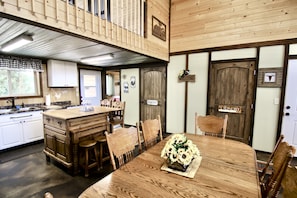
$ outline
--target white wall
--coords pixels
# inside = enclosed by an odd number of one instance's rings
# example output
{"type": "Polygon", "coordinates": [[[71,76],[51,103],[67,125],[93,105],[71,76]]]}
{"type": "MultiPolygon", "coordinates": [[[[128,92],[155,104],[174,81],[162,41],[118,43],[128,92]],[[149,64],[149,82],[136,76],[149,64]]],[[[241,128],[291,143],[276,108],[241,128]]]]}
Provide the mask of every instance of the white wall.
{"type": "Polygon", "coordinates": [[[185,69],[186,60],[186,56],[184,55],[177,55],[179,56],[174,56],[170,57],[170,61],[168,65],[167,74],[167,106],[166,117],[167,115],[166,126],[167,132],[172,133],[179,133],[184,132],[184,121],[185,107],[184,109],[185,101],[185,83],[183,82],[178,82],[178,75],[180,71],[185,69]]]}
{"type": "Polygon", "coordinates": [[[139,108],[140,110],[139,103],[140,99],[139,96],[140,92],[138,91],[140,90],[139,83],[140,85],[139,78],[139,70],[138,68],[135,68],[131,69],[125,69],[121,70],[121,99],[122,101],[126,101],[125,112],[125,116],[124,120],[125,124],[134,126],[137,124],[135,123],[139,121],[139,108]],[[136,80],[136,84],[134,88],[132,86],[131,88],[130,80],[132,76],[135,76],[136,80]],[[123,87],[125,82],[128,82],[129,86],[128,90],[128,94],[124,92],[124,87],[123,87]]]}
{"type": "MultiPolygon", "coordinates": [[[[185,83],[177,80],[178,73],[185,68],[186,60],[186,55],[170,56],[170,62],[168,66],[167,105],[167,128],[168,132],[182,132],[184,129],[184,115],[185,111],[184,106],[186,101],[188,105],[187,112],[187,127],[186,132],[190,133],[194,133],[194,116],[195,112],[202,114],[206,113],[207,98],[208,64],[208,53],[197,53],[189,55],[189,66],[190,74],[196,74],[196,82],[188,82],[188,101],[185,100],[185,83]]],[[[252,143],[252,147],[257,150],[271,152],[274,145],[277,133],[277,129],[279,110],[279,101],[281,93],[281,88],[269,88],[257,87],[255,110],[255,119],[253,129],[254,131],[252,143]]],[[[284,55],[284,46],[279,46],[260,47],[259,68],[283,67],[284,55]]],[[[247,48],[245,49],[240,49],[219,51],[211,52],[212,61],[251,58],[256,58],[257,54],[257,48],[247,48]]],[[[292,54],[297,53],[297,45],[291,45],[290,50],[292,54]]]]}
{"type": "MultiPolygon", "coordinates": [[[[277,132],[278,119],[279,111],[279,102],[281,95],[281,88],[268,88],[258,87],[257,90],[255,109],[255,116],[254,127],[253,132],[254,130],[252,145],[254,149],[262,151],[271,152],[273,149],[275,144],[277,132]]],[[[278,46],[260,47],[259,65],[259,69],[264,68],[283,67],[284,57],[284,48],[283,44],[278,46]]]]}
{"type": "Polygon", "coordinates": [[[189,133],[195,133],[195,112],[197,112],[199,116],[200,115],[206,115],[207,95],[208,73],[208,59],[209,53],[195,53],[197,54],[193,54],[189,55],[189,65],[188,67],[190,71],[190,74],[192,74],[196,75],[196,81],[194,82],[188,82],[188,87],[187,120],[187,128],[186,132],[189,133]]]}

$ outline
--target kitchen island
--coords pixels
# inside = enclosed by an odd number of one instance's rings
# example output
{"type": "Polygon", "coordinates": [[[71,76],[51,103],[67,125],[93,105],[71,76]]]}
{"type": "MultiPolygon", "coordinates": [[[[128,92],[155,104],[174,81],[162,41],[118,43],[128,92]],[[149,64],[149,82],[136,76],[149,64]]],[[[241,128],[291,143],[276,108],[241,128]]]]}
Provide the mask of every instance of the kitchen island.
{"type": "Polygon", "coordinates": [[[106,130],[109,130],[108,123],[108,117],[111,112],[117,110],[116,108],[103,107],[99,106],[94,106],[94,109],[91,111],[81,111],[81,108],[77,108],[57,110],[53,110],[47,111],[43,113],[44,135],[44,142],[45,146],[44,151],[48,162],[53,159],[62,164],[66,167],[74,174],[78,174],[79,162],[79,157],[78,146],[79,142],[83,140],[92,139],[97,136],[102,136],[106,130]]]}

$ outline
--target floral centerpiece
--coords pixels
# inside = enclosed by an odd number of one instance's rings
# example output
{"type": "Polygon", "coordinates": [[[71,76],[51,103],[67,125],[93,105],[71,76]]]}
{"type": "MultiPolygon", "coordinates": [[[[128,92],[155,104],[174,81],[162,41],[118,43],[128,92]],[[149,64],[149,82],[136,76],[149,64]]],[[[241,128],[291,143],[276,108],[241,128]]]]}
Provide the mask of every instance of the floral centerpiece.
{"type": "Polygon", "coordinates": [[[200,152],[196,145],[190,140],[188,140],[186,136],[183,134],[174,134],[167,142],[163,149],[161,153],[161,157],[165,159],[169,168],[175,169],[178,170],[185,172],[188,167],[194,158],[200,156],[200,152]]]}

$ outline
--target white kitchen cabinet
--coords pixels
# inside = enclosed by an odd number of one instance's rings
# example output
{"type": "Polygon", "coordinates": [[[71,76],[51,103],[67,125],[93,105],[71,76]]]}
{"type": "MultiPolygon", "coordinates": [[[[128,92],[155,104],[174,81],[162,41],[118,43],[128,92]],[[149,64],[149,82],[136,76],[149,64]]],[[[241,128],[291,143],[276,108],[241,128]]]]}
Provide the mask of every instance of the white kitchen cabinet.
{"type": "Polygon", "coordinates": [[[77,64],[73,62],[62,61],[56,60],[48,60],[47,64],[48,84],[49,87],[77,87],[78,85],[78,77],[77,64]]]}
{"type": "MultiPolygon", "coordinates": [[[[10,122],[8,122],[4,124],[2,122],[0,125],[0,147],[1,151],[3,149],[12,147],[20,145],[23,143],[23,139],[21,125],[20,123],[10,122]]],[[[2,116],[1,117],[2,119],[2,116]]]]}
{"type": "Polygon", "coordinates": [[[19,113],[4,115],[0,115],[0,150],[16,146],[35,141],[40,140],[44,138],[43,127],[42,111],[36,111],[30,112],[19,113]]]}

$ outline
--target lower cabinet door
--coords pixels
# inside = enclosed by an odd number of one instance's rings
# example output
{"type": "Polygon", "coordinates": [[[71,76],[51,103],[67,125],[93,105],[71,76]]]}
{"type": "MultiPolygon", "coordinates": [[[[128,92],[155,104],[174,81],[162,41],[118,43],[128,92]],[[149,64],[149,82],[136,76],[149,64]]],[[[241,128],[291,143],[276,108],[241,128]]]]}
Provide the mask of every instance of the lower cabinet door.
{"type": "Polygon", "coordinates": [[[69,150],[70,145],[66,143],[66,136],[54,132],[46,128],[45,129],[45,136],[44,134],[45,141],[45,149],[50,153],[56,157],[64,161],[65,162],[70,163],[70,148],[69,150]]]}
{"type": "Polygon", "coordinates": [[[4,149],[16,146],[23,144],[23,139],[22,124],[18,122],[10,122],[3,125],[0,128],[0,149],[4,149]]]}
{"type": "Polygon", "coordinates": [[[28,121],[23,121],[23,125],[24,141],[26,143],[35,141],[40,140],[44,138],[43,127],[42,118],[28,121]]]}

